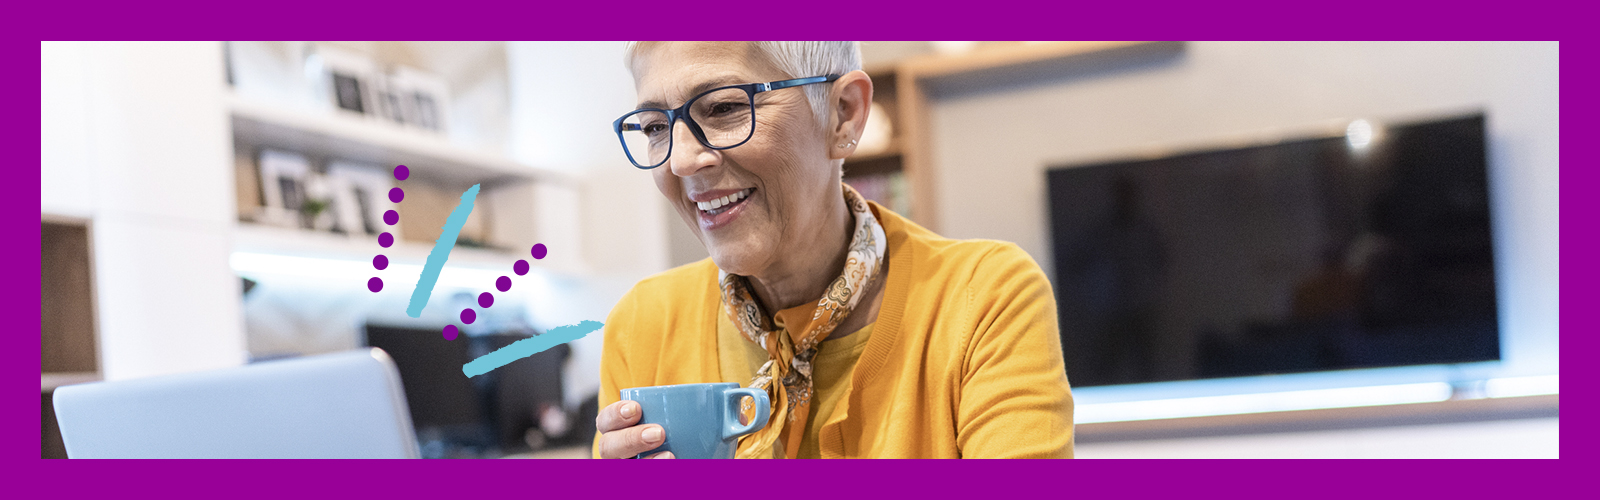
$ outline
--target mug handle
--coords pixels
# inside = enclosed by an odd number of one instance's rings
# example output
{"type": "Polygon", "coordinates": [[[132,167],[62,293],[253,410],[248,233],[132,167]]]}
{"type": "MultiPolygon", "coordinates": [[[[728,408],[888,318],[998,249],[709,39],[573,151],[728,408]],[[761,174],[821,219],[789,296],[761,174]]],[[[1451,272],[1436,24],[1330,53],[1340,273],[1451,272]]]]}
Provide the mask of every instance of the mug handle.
{"type": "Polygon", "coordinates": [[[770,416],[770,404],[768,394],[763,390],[752,388],[727,389],[724,393],[729,404],[725,407],[724,416],[724,426],[722,438],[726,440],[754,432],[764,427],[767,423],[770,416]],[[749,424],[739,425],[739,406],[741,399],[746,396],[754,398],[757,404],[757,413],[754,419],[749,424]]]}

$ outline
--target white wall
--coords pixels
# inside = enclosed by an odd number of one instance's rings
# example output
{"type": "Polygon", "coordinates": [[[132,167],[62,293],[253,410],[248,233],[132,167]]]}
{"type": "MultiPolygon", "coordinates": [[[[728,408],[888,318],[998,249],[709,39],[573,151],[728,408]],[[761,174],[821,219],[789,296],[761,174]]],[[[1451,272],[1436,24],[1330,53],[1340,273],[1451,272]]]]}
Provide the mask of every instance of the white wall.
{"type": "Polygon", "coordinates": [[[632,79],[622,62],[623,42],[519,42],[508,44],[512,115],[512,156],[522,162],[570,173],[580,179],[582,196],[568,208],[581,227],[582,255],[597,274],[644,275],[664,270],[666,233],[659,222],[662,208],[656,200],[660,198],[648,173],[632,167],[623,156],[610,122],[636,105],[632,79]]]}
{"type": "Polygon", "coordinates": [[[1164,150],[1213,147],[1238,141],[1297,134],[1356,118],[1415,119],[1482,109],[1488,114],[1490,167],[1504,363],[1491,376],[1557,373],[1558,366],[1558,50],[1557,43],[1193,42],[1176,58],[1064,75],[993,81],[986,87],[935,91],[930,120],[942,234],[956,238],[992,238],[1016,242],[1050,272],[1051,259],[1044,171],[1050,167],[1129,157],[1164,150]]]}
{"type": "Polygon", "coordinates": [[[240,284],[228,267],[235,205],[227,117],[222,103],[225,87],[222,44],[215,42],[166,43],[144,42],[42,42],[42,118],[41,213],[86,217],[92,221],[102,375],[111,380],[239,365],[246,359],[240,309],[240,284]]]}

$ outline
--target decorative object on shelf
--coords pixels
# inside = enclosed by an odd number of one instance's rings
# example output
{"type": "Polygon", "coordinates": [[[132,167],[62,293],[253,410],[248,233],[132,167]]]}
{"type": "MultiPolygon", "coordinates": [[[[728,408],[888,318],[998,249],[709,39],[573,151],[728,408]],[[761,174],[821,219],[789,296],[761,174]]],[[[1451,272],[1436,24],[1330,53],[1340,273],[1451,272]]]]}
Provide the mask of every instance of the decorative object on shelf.
{"type": "Polygon", "coordinates": [[[394,66],[387,69],[366,56],[329,47],[313,46],[308,52],[307,73],[315,85],[331,88],[332,105],[336,108],[407,126],[438,132],[446,131],[449,90],[447,81],[438,75],[406,66],[394,66]]]}
{"type": "Polygon", "coordinates": [[[404,66],[399,66],[392,69],[384,78],[385,100],[391,106],[385,109],[391,119],[421,128],[441,132],[447,129],[447,115],[444,111],[448,106],[449,90],[447,82],[441,76],[404,66]]]}
{"type": "Polygon", "coordinates": [[[300,223],[300,214],[306,198],[306,182],[312,174],[310,163],[303,155],[279,150],[263,149],[258,156],[258,169],[262,194],[263,209],[258,215],[256,222],[283,227],[297,227],[300,223]]]}
{"type": "Polygon", "coordinates": [[[377,64],[365,56],[335,48],[312,44],[307,47],[306,75],[314,85],[331,90],[327,95],[332,98],[332,104],[335,108],[362,114],[374,114],[379,96],[375,94],[374,81],[381,73],[377,64]]]}
{"type": "Polygon", "coordinates": [[[352,234],[378,235],[383,232],[391,233],[391,238],[400,234],[400,227],[384,227],[381,220],[384,212],[393,209],[396,202],[390,200],[386,194],[395,186],[380,166],[337,160],[329,164],[327,177],[332,187],[335,209],[342,227],[352,234]]]}
{"type": "Polygon", "coordinates": [[[300,226],[305,229],[343,233],[343,229],[335,224],[331,216],[332,212],[327,210],[332,203],[326,198],[308,196],[301,204],[300,213],[300,226]]]}
{"type": "Polygon", "coordinates": [[[332,76],[334,85],[335,104],[340,108],[358,113],[366,113],[366,109],[362,81],[353,75],[335,72],[332,76]]]}
{"type": "Polygon", "coordinates": [[[333,205],[333,192],[326,177],[312,170],[303,180],[303,195],[298,212],[301,229],[309,229],[319,231],[327,231],[343,234],[347,232],[345,226],[341,225],[334,212],[328,209],[333,205]]]}

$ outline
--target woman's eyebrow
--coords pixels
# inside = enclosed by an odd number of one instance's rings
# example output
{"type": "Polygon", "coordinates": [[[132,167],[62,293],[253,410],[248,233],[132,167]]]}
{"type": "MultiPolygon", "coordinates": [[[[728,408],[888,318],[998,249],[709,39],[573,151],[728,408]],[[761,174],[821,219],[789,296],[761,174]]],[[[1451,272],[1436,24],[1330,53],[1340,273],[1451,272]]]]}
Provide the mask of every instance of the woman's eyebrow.
{"type": "MultiPolygon", "coordinates": [[[[690,88],[686,95],[691,96],[695,96],[705,91],[718,87],[743,83],[751,83],[741,81],[740,77],[731,74],[720,76],[703,81],[690,88]]],[[[655,100],[648,100],[639,103],[635,109],[666,109],[667,105],[663,102],[655,100]]]]}

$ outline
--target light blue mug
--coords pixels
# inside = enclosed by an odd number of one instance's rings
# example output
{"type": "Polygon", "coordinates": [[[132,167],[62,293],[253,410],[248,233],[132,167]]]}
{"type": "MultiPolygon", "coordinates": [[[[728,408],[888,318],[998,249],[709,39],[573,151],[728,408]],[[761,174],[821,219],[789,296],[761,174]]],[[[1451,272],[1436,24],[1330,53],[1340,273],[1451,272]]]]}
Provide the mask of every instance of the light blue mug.
{"type": "Polygon", "coordinates": [[[736,383],[702,383],[632,388],[621,390],[621,399],[637,402],[642,410],[639,425],[658,424],[665,430],[666,439],[662,446],[637,456],[641,458],[665,451],[671,451],[676,458],[734,458],[738,437],[765,427],[770,415],[770,402],[765,390],[741,387],[736,383]],[[747,396],[754,399],[757,412],[754,419],[748,424],[739,423],[741,399],[747,396]]]}

